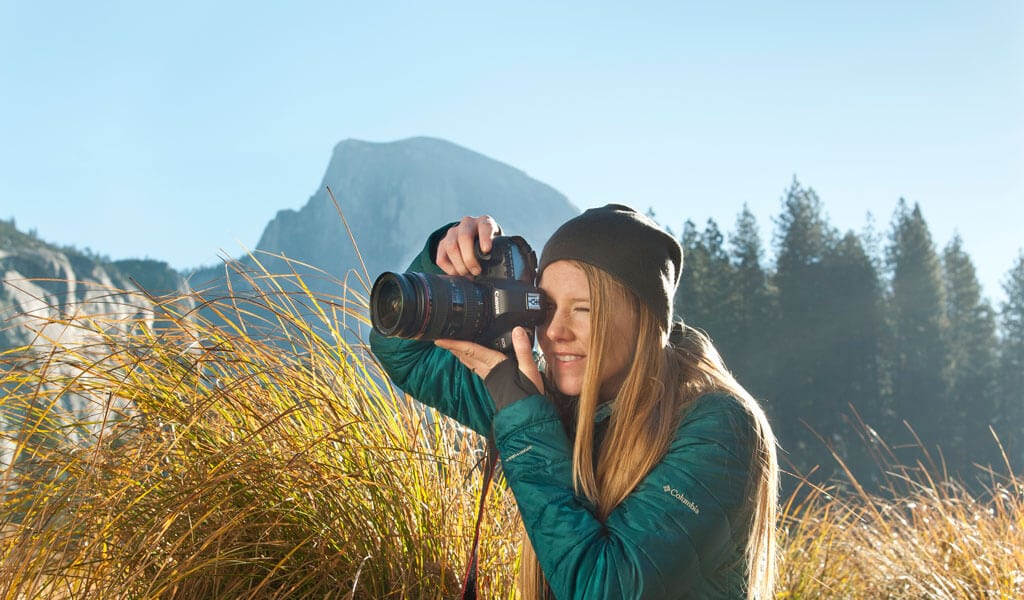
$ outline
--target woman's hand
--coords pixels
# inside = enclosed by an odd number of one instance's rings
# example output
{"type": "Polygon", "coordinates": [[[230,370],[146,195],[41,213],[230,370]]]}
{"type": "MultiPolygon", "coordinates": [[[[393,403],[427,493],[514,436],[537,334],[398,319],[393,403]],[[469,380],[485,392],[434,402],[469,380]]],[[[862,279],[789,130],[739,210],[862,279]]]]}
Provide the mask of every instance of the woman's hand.
{"type": "MultiPolygon", "coordinates": [[[[468,368],[484,380],[489,375],[492,369],[509,358],[500,352],[469,341],[465,341],[446,339],[435,340],[435,345],[450,351],[468,368]]],[[[533,357],[532,346],[526,330],[520,326],[516,326],[512,332],[512,338],[515,355],[519,370],[541,393],[544,389],[543,382],[536,363],[533,357]]]]}
{"type": "Polygon", "coordinates": [[[475,246],[478,240],[482,253],[489,253],[492,247],[492,239],[501,233],[500,227],[492,217],[486,215],[478,217],[463,217],[460,222],[449,229],[445,236],[438,244],[435,262],[446,274],[467,277],[478,275],[483,271],[475,253],[475,246]]]}

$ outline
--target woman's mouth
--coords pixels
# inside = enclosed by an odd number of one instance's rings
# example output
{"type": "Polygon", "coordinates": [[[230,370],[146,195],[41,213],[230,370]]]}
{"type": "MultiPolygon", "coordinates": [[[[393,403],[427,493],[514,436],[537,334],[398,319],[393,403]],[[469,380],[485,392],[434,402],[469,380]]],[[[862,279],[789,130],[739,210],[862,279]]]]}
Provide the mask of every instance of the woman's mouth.
{"type": "Polygon", "coordinates": [[[582,355],[574,354],[555,354],[554,358],[557,362],[564,363],[570,363],[581,360],[584,358],[582,355]]]}

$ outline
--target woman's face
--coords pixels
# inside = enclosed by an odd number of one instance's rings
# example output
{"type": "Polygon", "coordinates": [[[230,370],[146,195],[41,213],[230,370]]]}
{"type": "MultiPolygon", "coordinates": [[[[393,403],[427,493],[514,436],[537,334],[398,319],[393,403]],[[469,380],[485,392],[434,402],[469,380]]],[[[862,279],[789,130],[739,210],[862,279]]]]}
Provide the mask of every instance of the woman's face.
{"type": "MultiPolygon", "coordinates": [[[[547,321],[537,328],[538,341],[546,360],[548,374],[562,394],[578,395],[581,391],[589,353],[591,332],[590,321],[591,300],[587,276],[578,266],[566,261],[555,261],[545,268],[540,283],[549,303],[547,321]]],[[[630,365],[638,331],[637,317],[624,298],[614,298],[612,307],[608,333],[616,341],[605,354],[600,377],[600,397],[603,401],[612,399],[621,386],[630,365]]]]}

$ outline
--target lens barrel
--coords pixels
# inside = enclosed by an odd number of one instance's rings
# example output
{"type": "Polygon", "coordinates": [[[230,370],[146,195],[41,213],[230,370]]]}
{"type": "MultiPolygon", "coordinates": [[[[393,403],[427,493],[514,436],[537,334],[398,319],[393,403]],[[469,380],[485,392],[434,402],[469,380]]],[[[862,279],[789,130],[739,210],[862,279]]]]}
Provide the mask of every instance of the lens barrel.
{"type": "Polygon", "coordinates": [[[416,273],[399,273],[385,272],[380,275],[372,288],[370,301],[372,326],[382,335],[406,338],[431,340],[445,338],[471,340],[477,339],[486,328],[489,322],[486,316],[494,311],[488,284],[481,284],[462,277],[416,273]]]}

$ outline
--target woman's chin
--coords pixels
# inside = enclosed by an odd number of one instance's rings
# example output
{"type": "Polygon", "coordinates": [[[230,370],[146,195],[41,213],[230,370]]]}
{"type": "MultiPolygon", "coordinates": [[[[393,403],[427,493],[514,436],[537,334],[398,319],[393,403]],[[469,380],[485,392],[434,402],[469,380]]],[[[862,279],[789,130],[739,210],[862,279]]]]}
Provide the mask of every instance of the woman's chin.
{"type": "Polygon", "coordinates": [[[559,363],[552,366],[551,375],[556,387],[561,394],[568,396],[577,396],[581,393],[582,387],[584,369],[582,364],[565,364],[559,363]]]}
{"type": "Polygon", "coordinates": [[[580,381],[573,379],[556,379],[556,387],[561,394],[568,396],[577,396],[581,393],[582,385],[580,381]]]}

